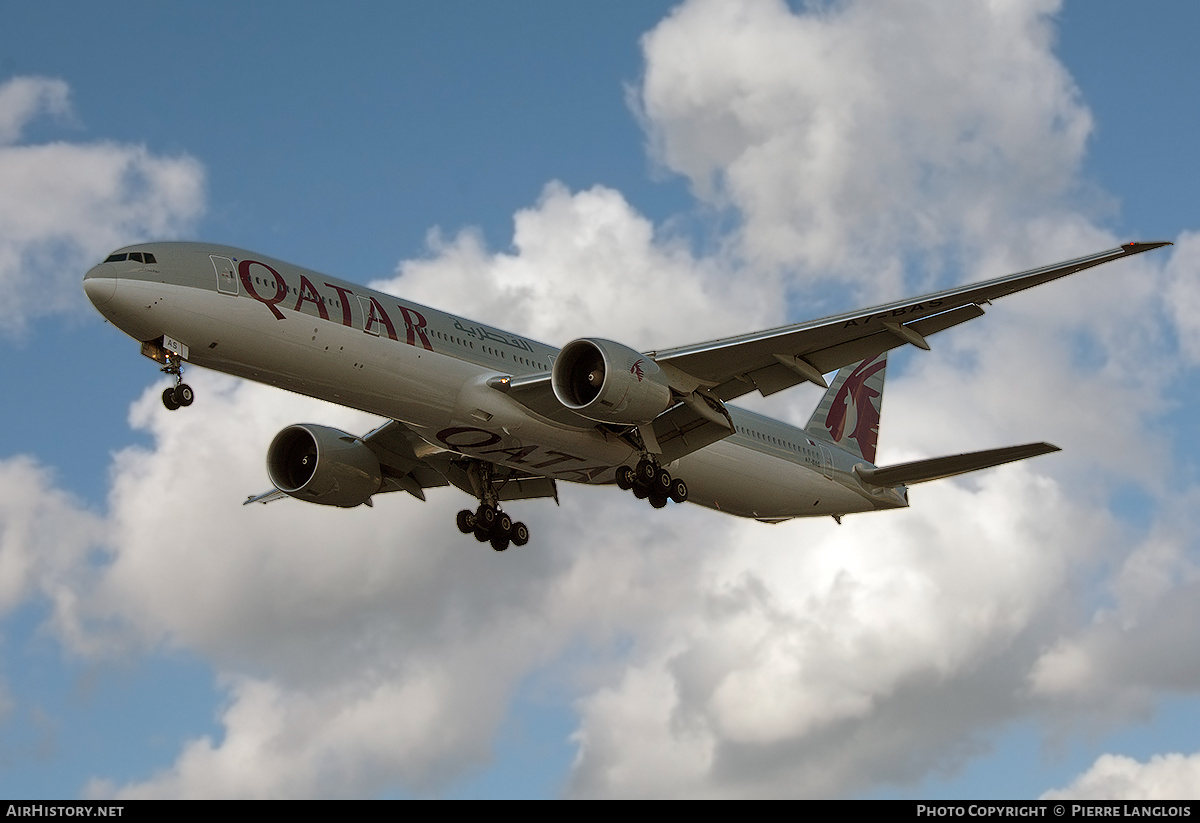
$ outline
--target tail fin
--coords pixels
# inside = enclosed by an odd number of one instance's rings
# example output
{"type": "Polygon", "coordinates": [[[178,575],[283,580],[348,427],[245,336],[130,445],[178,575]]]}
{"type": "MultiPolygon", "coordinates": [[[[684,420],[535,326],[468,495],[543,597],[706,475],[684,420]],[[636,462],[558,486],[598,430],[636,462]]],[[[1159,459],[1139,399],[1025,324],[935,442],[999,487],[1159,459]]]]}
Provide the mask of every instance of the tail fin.
{"type": "Polygon", "coordinates": [[[878,440],[887,353],[885,352],[840,369],[833,382],[825,393],[805,428],[806,433],[819,439],[832,442],[845,450],[856,454],[874,465],[878,440]]]}

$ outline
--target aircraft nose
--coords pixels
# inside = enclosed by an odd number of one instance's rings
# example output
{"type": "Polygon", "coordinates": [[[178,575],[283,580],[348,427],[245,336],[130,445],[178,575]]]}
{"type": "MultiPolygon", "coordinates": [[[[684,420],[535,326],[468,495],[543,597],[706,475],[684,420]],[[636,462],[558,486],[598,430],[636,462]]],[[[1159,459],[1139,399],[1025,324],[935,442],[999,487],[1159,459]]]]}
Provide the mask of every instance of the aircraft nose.
{"type": "Polygon", "coordinates": [[[103,263],[88,271],[84,279],[84,290],[91,302],[98,307],[106,303],[113,298],[116,290],[116,279],[103,263]]]}

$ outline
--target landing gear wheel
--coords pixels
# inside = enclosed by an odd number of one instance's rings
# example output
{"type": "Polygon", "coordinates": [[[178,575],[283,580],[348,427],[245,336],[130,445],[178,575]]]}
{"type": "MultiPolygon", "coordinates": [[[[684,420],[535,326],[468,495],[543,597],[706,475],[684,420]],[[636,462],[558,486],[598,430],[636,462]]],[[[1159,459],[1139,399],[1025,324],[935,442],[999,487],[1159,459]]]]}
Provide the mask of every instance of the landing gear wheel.
{"type": "Polygon", "coordinates": [[[687,484],[682,480],[677,478],[672,480],[669,492],[669,496],[675,503],[684,503],[688,498],[688,489],[687,484]]]}
{"type": "Polygon", "coordinates": [[[670,491],[672,483],[672,477],[666,469],[660,468],[656,471],[652,488],[655,492],[664,496],[668,495],[670,491]]]}
{"type": "Polygon", "coordinates": [[[473,513],[468,510],[462,510],[457,514],[456,523],[461,533],[468,534],[474,531],[475,521],[473,513]]]}
{"type": "Polygon", "coordinates": [[[656,509],[660,509],[666,506],[668,499],[666,495],[658,492],[659,491],[655,491],[650,494],[649,499],[651,505],[656,509]]]}
{"type": "Polygon", "coordinates": [[[634,496],[638,499],[645,499],[649,494],[650,488],[640,483],[634,485],[632,489],[634,496]]]}
{"type": "Polygon", "coordinates": [[[633,487],[635,480],[633,469],[628,466],[623,465],[616,468],[616,482],[619,488],[623,490],[628,490],[633,487]]]}
{"type": "Polygon", "coordinates": [[[490,538],[490,542],[493,549],[498,552],[502,552],[508,549],[511,540],[507,534],[496,532],[490,538]]]}
{"type": "Polygon", "coordinates": [[[497,518],[497,511],[495,507],[487,504],[481,504],[477,510],[475,516],[477,528],[481,528],[489,532],[491,531],[497,518]]]}
{"type": "Polygon", "coordinates": [[[641,459],[637,465],[636,472],[636,476],[639,481],[648,486],[652,485],[658,472],[658,468],[650,461],[646,459],[641,459]]]}
{"type": "Polygon", "coordinates": [[[173,411],[180,408],[180,404],[176,398],[175,394],[175,390],[173,387],[169,387],[162,393],[162,401],[167,410],[173,411]]]}
{"type": "Polygon", "coordinates": [[[489,541],[491,535],[489,531],[481,527],[477,521],[473,529],[473,533],[478,542],[484,543],[489,541]]]}
{"type": "Polygon", "coordinates": [[[512,520],[507,514],[500,512],[494,524],[492,532],[493,536],[498,535],[503,535],[507,538],[511,533],[513,526],[512,520]]]}
{"type": "Polygon", "coordinates": [[[529,530],[523,522],[518,522],[512,525],[511,536],[512,543],[519,547],[526,545],[529,539],[529,530]]]}
{"type": "Polygon", "coordinates": [[[182,383],[174,388],[174,398],[180,407],[186,407],[191,405],[194,400],[194,393],[191,387],[186,384],[182,383]]]}

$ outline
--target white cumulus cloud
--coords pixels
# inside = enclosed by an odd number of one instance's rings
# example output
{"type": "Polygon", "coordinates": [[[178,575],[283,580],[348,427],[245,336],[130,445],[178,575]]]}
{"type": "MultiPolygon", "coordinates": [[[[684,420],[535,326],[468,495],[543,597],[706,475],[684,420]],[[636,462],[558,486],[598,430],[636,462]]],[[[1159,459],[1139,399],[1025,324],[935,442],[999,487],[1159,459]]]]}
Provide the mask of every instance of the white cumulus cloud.
{"type": "Polygon", "coordinates": [[[1177,753],[1154,756],[1144,763],[1125,756],[1106,754],[1097,759],[1091,768],[1066,787],[1045,792],[1041,799],[1052,800],[1086,799],[1091,800],[1186,800],[1200,798],[1200,754],[1185,755],[1177,753]]]}
{"type": "Polygon", "coordinates": [[[1023,244],[1037,215],[1060,216],[1064,197],[1071,192],[1092,122],[1070,77],[1050,51],[1057,0],[1002,3],[889,2],[820,4],[810,13],[796,13],[782,0],[730,3],[708,0],[684,3],[644,38],[646,73],[637,98],[657,161],[686,176],[702,199],[737,209],[742,218],[741,249],[749,259],[771,265],[802,266],[811,278],[851,278],[874,289],[895,284],[903,252],[934,253],[957,241],[977,251],[994,243],[1023,244]]]}
{"type": "Polygon", "coordinates": [[[19,333],[30,319],[83,305],[82,291],[78,283],[83,272],[113,248],[133,242],[182,233],[192,225],[204,208],[204,171],[194,157],[157,155],[145,146],[102,141],[82,143],[59,141],[34,144],[21,142],[23,128],[43,113],[63,117],[70,114],[69,91],[64,81],[38,77],[19,77],[0,84],[0,205],[0,285],[7,297],[7,309],[0,320],[0,332],[19,333]]]}

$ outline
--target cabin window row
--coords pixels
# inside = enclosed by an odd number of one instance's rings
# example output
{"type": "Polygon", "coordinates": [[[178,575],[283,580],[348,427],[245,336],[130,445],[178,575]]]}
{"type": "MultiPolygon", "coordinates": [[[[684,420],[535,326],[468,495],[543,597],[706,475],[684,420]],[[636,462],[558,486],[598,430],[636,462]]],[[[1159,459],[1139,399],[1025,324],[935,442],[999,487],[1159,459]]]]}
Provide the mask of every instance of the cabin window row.
{"type": "Polygon", "coordinates": [[[758,432],[745,427],[737,427],[741,433],[759,440],[790,450],[812,456],[816,454],[815,450],[811,448],[806,448],[785,440],[758,432]]]}

